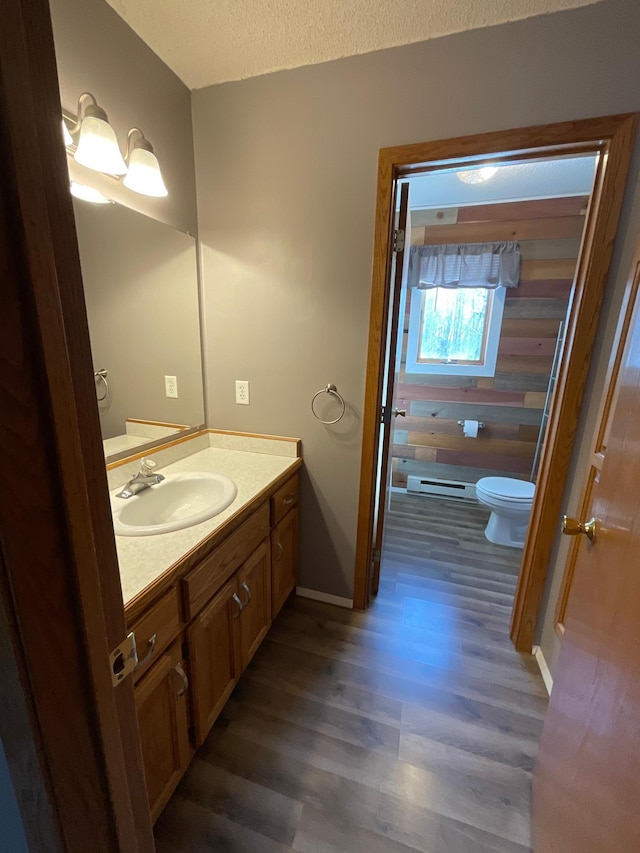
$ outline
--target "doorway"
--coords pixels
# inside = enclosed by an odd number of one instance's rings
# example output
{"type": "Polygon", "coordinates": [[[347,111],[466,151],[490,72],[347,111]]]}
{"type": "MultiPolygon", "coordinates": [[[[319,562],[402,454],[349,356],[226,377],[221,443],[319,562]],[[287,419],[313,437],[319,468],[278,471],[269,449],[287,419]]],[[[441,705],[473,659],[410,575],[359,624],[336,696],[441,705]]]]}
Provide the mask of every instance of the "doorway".
{"type": "Polygon", "coordinates": [[[572,441],[577,420],[602,293],[607,274],[635,123],[634,117],[622,116],[441,141],[380,151],[376,237],[370,327],[354,601],[356,607],[365,608],[370,601],[380,556],[372,546],[384,523],[384,501],[377,501],[378,460],[387,460],[391,436],[389,420],[380,427],[380,414],[403,408],[394,404],[398,397],[390,350],[396,353],[395,341],[389,346],[389,329],[393,335],[393,315],[388,305],[400,303],[393,290],[401,285],[398,271],[404,261],[402,245],[394,254],[395,211],[398,205],[400,182],[417,174],[450,173],[523,163],[538,163],[561,157],[597,157],[592,200],[585,217],[582,246],[569,299],[569,312],[561,350],[564,356],[554,381],[555,405],[549,409],[543,453],[539,454],[537,482],[515,599],[511,636],[518,650],[531,651],[537,614],[556,526],[572,441]]]}
{"type": "MultiPolygon", "coordinates": [[[[416,558],[422,555],[424,577],[458,566],[464,574],[477,572],[490,590],[495,579],[483,573],[500,569],[504,573],[498,579],[505,594],[514,593],[541,454],[559,372],[568,310],[598,158],[588,154],[453,171],[447,168],[408,176],[409,212],[409,262],[401,282],[397,344],[393,372],[396,379],[395,400],[389,424],[390,468],[385,484],[385,505],[395,516],[406,515],[407,543],[416,558]]],[[[385,547],[380,562],[383,583],[395,574],[385,547]]]]}

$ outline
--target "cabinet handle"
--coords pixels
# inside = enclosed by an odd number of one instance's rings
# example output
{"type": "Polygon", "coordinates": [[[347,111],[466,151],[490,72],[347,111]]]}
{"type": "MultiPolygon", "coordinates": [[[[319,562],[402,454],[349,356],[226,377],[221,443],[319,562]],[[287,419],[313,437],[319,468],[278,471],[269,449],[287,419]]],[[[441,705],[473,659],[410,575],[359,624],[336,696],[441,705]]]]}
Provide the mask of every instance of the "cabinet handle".
{"type": "Polygon", "coordinates": [[[278,541],[275,543],[280,555],[277,557],[277,561],[281,560],[284,553],[283,544],[282,546],[281,542],[278,541]]]}
{"type": "Polygon", "coordinates": [[[180,677],[183,687],[178,691],[177,696],[179,698],[185,695],[189,685],[189,681],[183,666],[182,663],[178,663],[174,668],[174,672],[180,677]]]}
{"type": "Polygon", "coordinates": [[[155,632],[149,639],[146,653],[143,657],[138,659],[137,667],[144,665],[153,656],[155,649],[157,641],[157,635],[155,632]]]}
{"type": "Polygon", "coordinates": [[[247,583],[243,581],[242,587],[247,593],[247,600],[244,605],[244,607],[247,607],[251,601],[252,600],[252,596],[251,591],[247,583]]]}
{"type": "Polygon", "coordinates": [[[294,497],[285,497],[282,502],[283,506],[289,506],[293,504],[294,502],[294,497]]]}
{"type": "Polygon", "coordinates": [[[243,611],[244,607],[241,600],[235,591],[232,596],[233,601],[237,604],[238,608],[238,612],[234,614],[234,618],[238,618],[241,612],[243,611]]]}

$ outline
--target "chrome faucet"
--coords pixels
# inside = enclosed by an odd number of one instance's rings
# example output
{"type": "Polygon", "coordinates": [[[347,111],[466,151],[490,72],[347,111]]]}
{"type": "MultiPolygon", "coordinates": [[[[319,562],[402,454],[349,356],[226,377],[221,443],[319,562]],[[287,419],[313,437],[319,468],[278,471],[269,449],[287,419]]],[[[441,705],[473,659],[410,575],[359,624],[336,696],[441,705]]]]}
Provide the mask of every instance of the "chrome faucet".
{"type": "Polygon", "coordinates": [[[116,494],[116,497],[127,499],[152,486],[160,483],[166,478],[162,475],[154,472],[157,464],[152,460],[143,458],[140,463],[140,468],[138,473],[130,480],[125,484],[121,491],[116,494]]]}

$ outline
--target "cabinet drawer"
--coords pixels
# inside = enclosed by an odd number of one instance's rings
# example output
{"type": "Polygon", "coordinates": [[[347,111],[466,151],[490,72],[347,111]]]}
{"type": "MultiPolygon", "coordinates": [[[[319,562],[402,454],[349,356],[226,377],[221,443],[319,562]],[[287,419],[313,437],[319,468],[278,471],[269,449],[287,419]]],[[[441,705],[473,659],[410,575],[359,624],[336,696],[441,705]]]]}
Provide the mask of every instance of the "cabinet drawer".
{"type": "Polygon", "coordinates": [[[270,531],[268,505],[265,503],[254,513],[233,533],[229,536],[183,580],[183,587],[187,620],[192,619],[250,555],[270,531]]]}
{"type": "Polygon", "coordinates": [[[136,668],[134,675],[136,681],[143,675],[180,631],[181,623],[177,590],[173,588],[166,593],[152,608],[143,615],[130,627],[135,634],[136,642],[140,662],[136,668]]]}
{"type": "Polygon", "coordinates": [[[299,479],[297,475],[290,479],[281,487],[277,490],[271,498],[271,523],[274,527],[278,522],[292,507],[298,503],[299,479]]]}

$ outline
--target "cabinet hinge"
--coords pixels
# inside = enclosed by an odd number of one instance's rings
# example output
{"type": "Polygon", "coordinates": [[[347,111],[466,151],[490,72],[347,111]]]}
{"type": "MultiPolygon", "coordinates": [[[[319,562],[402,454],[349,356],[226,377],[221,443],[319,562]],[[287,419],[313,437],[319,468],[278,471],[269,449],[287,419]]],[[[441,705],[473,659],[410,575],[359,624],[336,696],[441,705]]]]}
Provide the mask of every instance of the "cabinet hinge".
{"type": "Polygon", "coordinates": [[[397,229],[394,231],[393,248],[393,253],[401,252],[404,250],[405,242],[405,233],[404,229],[397,229]]]}
{"type": "Polygon", "coordinates": [[[133,672],[138,663],[138,657],[135,636],[134,632],[130,632],[125,639],[110,653],[109,660],[113,686],[115,686],[122,682],[129,674],[133,672]]]}
{"type": "Polygon", "coordinates": [[[372,555],[372,564],[374,564],[380,561],[381,559],[381,549],[377,548],[373,550],[372,555]]]}

